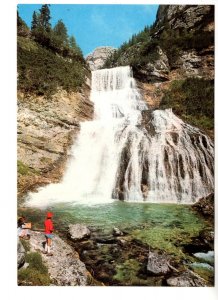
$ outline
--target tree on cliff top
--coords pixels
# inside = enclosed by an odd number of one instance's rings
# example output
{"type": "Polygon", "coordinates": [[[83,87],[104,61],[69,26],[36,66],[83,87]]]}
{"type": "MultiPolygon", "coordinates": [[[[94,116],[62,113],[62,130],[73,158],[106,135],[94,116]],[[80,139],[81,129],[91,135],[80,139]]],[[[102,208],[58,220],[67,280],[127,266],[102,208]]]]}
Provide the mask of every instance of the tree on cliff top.
{"type": "Polygon", "coordinates": [[[55,38],[57,43],[61,46],[65,47],[69,47],[69,40],[67,32],[67,29],[65,25],[62,20],[59,20],[55,26],[54,26],[53,30],[54,38],[55,38]]]}
{"type": "Polygon", "coordinates": [[[43,4],[40,10],[40,24],[44,30],[47,30],[45,31],[49,32],[51,28],[51,24],[49,22],[51,18],[50,13],[49,5],[45,4],[44,6],[43,4]]]}

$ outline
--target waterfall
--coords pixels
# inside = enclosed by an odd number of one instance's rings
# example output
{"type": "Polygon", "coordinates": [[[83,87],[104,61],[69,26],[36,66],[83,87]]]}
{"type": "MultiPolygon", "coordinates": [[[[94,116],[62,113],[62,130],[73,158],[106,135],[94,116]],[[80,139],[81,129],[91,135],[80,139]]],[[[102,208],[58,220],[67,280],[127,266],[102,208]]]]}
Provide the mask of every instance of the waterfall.
{"type": "Polygon", "coordinates": [[[67,169],[61,182],[57,184],[52,184],[39,189],[37,193],[28,193],[27,202],[29,206],[45,205],[57,202],[102,203],[117,199],[128,201],[191,203],[212,192],[214,187],[213,172],[213,142],[198,129],[187,124],[173,114],[172,110],[149,110],[138,90],[130,66],[92,71],[92,83],[91,100],[94,104],[94,120],[81,123],[81,129],[76,142],[72,147],[71,151],[72,157],[68,164],[67,169]]]}

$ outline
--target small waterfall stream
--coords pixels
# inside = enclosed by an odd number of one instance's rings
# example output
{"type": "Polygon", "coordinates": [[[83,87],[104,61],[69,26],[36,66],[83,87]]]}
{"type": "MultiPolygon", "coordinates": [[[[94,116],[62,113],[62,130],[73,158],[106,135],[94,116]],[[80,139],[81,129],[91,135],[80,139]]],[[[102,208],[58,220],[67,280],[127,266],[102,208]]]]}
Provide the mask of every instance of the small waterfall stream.
{"type": "Polygon", "coordinates": [[[81,129],[76,142],[71,149],[72,157],[69,162],[64,176],[61,182],[57,184],[52,184],[39,189],[37,193],[29,193],[27,200],[27,206],[41,206],[61,202],[92,203],[102,203],[117,199],[128,201],[164,202],[181,203],[193,203],[198,199],[211,193],[214,187],[213,170],[214,157],[212,141],[199,130],[185,123],[169,110],[149,110],[137,89],[130,66],[100,70],[92,72],[92,84],[91,99],[94,103],[95,113],[94,120],[81,123],[81,129]]]}

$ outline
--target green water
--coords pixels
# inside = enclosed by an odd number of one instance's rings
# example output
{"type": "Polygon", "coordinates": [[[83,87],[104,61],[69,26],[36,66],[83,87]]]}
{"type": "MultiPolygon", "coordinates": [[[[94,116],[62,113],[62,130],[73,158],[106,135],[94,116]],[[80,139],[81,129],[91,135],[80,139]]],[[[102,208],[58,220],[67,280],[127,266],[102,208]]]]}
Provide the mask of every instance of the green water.
{"type": "MultiPolygon", "coordinates": [[[[187,205],[163,204],[129,203],[127,202],[116,201],[108,204],[90,206],[80,205],[60,204],[48,207],[44,210],[29,208],[19,208],[18,213],[26,216],[27,220],[33,223],[33,229],[43,229],[43,224],[47,210],[51,210],[54,214],[53,220],[55,228],[57,234],[65,234],[69,224],[73,224],[80,223],[85,224],[90,228],[92,232],[97,232],[97,234],[111,234],[114,226],[129,233],[124,237],[131,242],[136,240],[141,242],[147,248],[148,246],[154,249],[158,249],[170,255],[179,266],[183,267],[182,260],[192,263],[198,260],[184,251],[184,245],[192,244],[192,238],[198,236],[201,230],[210,228],[210,226],[187,205]]],[[[129,254],[127,248],[121,259],[116,261],[116,265],[114,279],[118,280],[120,284],[131,285],[134,280],[139,285],[141,279],[137,275],[141,265],[134,253],[131,247],[129,254]]],[[[106,262],[110,264],[110,261],[115,259],[111,255],[111,249],[110,245],[102,245],[96,253],[96,258],[101,257],[106,262]]],[[[213,281],[213,271],[197,270],[211,285],[213,281]]],[[[146,281],[145,285],[160,285],[159,281],[150,283],[146,281]]]]}
{"type": "Polygon", "coordinates": [[[18,213],[26,216],[27,220],[33,223],[33,228],[42,228],[45,217],[46,211],[50,210],[55,214],[53,219],[55,227],[58,231],[65,230],[69,224],[81,223],[85,224],[91,228],[102,230],[104,232],[110,232],[115,226],[121,229],[129,229],[133,230],[143,226],[154,232],[160,231],[162,234],[173,230],[177,232],[182,232],[190,234],[194,234],[206,226],[203,220],[198,217],[192,210],[190,206],[185,205],[167,204],[156,204],[134,203],[117,201],[107,204],[90,206],[82,205],[60,204],[48,207],[44,210],[29,208],[19,208],[18,213]]]}

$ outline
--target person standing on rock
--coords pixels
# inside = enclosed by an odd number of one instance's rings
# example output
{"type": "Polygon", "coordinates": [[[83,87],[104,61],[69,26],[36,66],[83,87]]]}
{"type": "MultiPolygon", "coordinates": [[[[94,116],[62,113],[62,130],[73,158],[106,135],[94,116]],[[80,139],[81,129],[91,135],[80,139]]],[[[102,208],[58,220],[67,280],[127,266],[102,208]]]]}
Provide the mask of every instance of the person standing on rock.
{"type": "Polygon", "coordinates": [[[44,220],[45,235],[46,239],[45,246],[45,250],[42,252],[45,254],[47,254],[47,256],[53,256],[53,254],[49,251],[51,250],[51,246],[52,242],[53,234],[54,229],[52,220],[53,214],[52,212],[47,212],[47,217],[45,221],[44,220]]]}

